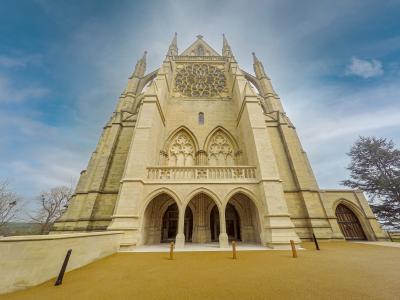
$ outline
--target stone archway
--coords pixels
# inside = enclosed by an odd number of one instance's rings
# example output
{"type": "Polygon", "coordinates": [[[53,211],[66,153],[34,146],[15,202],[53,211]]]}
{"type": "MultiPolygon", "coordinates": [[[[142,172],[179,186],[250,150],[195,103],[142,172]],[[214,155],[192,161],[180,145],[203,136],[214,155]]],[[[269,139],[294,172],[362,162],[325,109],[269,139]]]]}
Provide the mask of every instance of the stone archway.
{"type": "Polygon", "coordinates": [[[164,242],[174,241],[177,235],[179,216],[179,207],[173,198],[169,194],[163,193],[151,199],[146,208],[143,217],[143,244],[157,244],[164,242]]]}
{"type": "Polygon", "coordinates": [[[219,241],[220,227],[220,218],[218,208],[215,204],[211,211],[210,216],[210,223],[211,237],[211,241],[213,242],[217,242],[219,241]]]}
{"type": "Polygon", "coordinates": [[[366,236],[364,231],[358,218],[354,212],[348,207],[342,203],[336,207],[335,214],[336,215],[338,224],[342,233],[346,240],[366,240],[366,236]]]}
{"type": "Polygon", "coordinates": [[[238,212],[232,204],[228,203],[226,207],[225,214],[226,228],[226,232],[228,236],[228,240],[231,241],[241,241],[241,237],[240,218],[238,212]]]}
{"type": "Polygon", "coordinates": [[[169,205],[163,216],[161,235],[161,242],[164,243],[168,242],[175,241],[178,230],[179,212],[179,211],[178,207],[176,203],[172,203],[174,204],[169,205]]]}
{"type": "Polygon", "coordinates": [[[227,204],[225,213],[226,225],[226,230],[229,240],[240,240],[245,243],[261,243],[261,229],[259,217],[259,213],[257,207],[251,199],[246,195],[242,193],[238,192],[232,196],[229,200],[227,204]]]}
{"type": "Polygon", "coordinates": [[[186,209],[185,214],[186,216],[187,210],[191,210],[193,215],[193,227],[191,239],[191,243],[207,243],[215,241],[218,241],[218,237],[213,239],[212,236],[210,217],[214,206],[217,210],[217,216],[218,214],[218,208],[214,201],[211,197],[204,193],[199,193],[191,199],[186,209]]]}
{"type": "Polygon", "coordinates": [[[191,208],[189,207],[187,207],[185,211],[184,222],[184,228],[185,242],[192,242],[193,228],[193,213],[191,208]]]}

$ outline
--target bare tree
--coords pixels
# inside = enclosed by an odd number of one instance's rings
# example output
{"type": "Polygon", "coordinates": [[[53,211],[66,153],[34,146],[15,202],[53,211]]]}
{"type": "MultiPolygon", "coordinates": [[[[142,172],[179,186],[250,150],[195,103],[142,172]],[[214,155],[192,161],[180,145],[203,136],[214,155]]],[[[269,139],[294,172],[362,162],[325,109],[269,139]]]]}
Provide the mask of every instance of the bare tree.
{"type": "Polygon", "coordinates": [[[14,192],[10,190],[8,180],[4,180],[0,182],[0,232],[2,232],[7,223],[14,219],[19,211],[20,205],[21,200],[14,192]]]}
{"type": "Polygon", "coordinates": [[[41,224],[41,234],[45,234],[49,232],[52,226],[57,219],[63,214],[67,207],[69,201],[73,193],[73,189],[70,187],[64,186],[60,186],[49,189],[49,191],[43,192],[36,199],[39,205],[39,207],[35,213],[31,216],[31,220],[41,224]]]}

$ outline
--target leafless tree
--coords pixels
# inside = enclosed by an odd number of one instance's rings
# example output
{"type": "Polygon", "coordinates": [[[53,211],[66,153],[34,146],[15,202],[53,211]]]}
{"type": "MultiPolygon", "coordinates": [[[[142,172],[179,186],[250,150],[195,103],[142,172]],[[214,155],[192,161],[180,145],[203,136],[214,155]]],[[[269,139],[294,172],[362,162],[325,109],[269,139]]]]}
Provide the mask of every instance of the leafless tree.
{"type": "Polygon", "coordinates": [[[42,224],[41,230],[41,234],[46,234],[50,231],[53,224],[63,213],[66,209],[69,201],[73,193],[72,187],[62,186],[54,187],[47,191],[41,193],[41,195],[36,198],[39,207],[35,213],[31,216],[31,220],[38,223],[42,224]]]}
{"type": "Polygon", "coordinates": [[[2,180],[4,181],[0,181],[0,233],[5,226],[5,225],[15,218],[20,208],[20,203],[21,201],[19,197],[10,189],[9,184],[7,180],[2,180]]]}

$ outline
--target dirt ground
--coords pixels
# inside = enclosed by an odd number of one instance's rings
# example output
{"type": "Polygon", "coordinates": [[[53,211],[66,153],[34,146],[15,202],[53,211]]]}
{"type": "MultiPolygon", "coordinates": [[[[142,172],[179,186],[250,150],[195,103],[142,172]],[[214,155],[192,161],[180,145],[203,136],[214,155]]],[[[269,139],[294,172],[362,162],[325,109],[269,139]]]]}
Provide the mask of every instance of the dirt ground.
{"type": "Polygon", "coordinates": [[[293,259],[289,251],[254,251],[238,252],[238,260],[233,260],[230,252],[201,252],[175,253],[175,259],[170,261],[167,253],[122,253],[116,254],[66,274],[62,285],[54,288],[54,279],[29,289],[1,296],[0,299],[111,299],[115,300],[120,299],[400,299],[400,249],[396,248],[341,242],[320,243],[321,251],[315,251],[313,243],[303,243],[307,250],[299,251],[299,258],[293,259]]]}

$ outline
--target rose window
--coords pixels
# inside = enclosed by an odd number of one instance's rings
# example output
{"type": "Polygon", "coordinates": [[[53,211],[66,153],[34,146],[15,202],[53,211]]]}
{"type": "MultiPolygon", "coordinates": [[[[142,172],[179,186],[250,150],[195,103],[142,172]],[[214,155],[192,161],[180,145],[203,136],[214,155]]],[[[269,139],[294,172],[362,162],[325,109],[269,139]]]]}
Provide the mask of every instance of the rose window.
{"type": "Polygon", "coordinates": [[[185,96],[194,97],[210,97],[219,95],[225,87],[225,76],[222,70],[212,65],[204,64],[188,64],[177,70],[177,74],[175,80],[175,87],[178,92],[185,96]]]}

